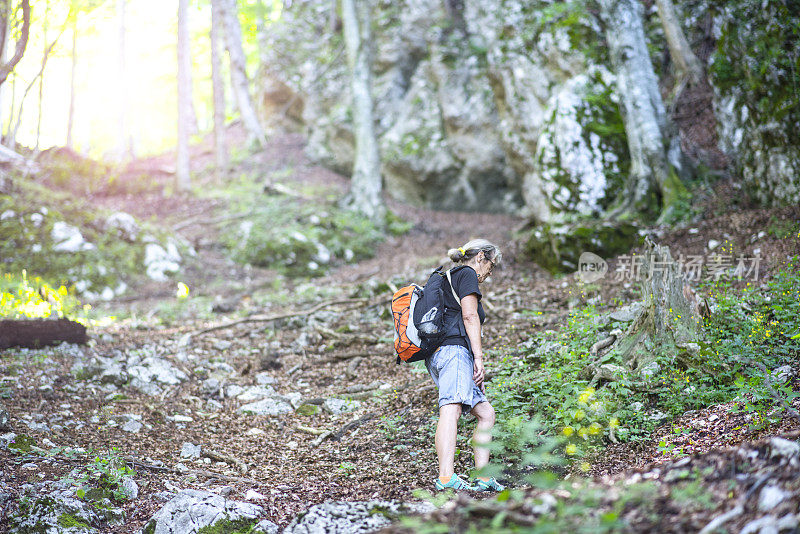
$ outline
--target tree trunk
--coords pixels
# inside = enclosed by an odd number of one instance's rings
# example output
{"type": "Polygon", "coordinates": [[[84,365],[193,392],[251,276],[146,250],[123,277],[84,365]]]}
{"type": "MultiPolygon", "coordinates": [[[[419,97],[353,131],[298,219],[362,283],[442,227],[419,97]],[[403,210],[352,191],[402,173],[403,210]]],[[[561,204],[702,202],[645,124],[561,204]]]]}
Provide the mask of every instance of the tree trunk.
{"type": "Polygon", "coordinates": [[[16,320],[0,320],[0,349],[6,349],[12,347],[38,348],[63,342],[85,344],[88,340],[86,333],[86,327],[78,323],[63,318],[58,320],[46,319],[16,320]]]}
{"type": "Polygon", "coordinates": [[[688,77],[692,84],[700,83],[704,75],[704,71],[699,60],[692,50],[678,20],[672,0],[655,0],[659,15],[665,34],[670,53],[679,73],[683,77],[688,77]]]}
{"type": "Polygon", "coordinates": [[[44,46],[43,55],[41,74],[39,78],[37,109],[37,122],[35,139],[34,154],[38,153],[40,144],[43,94],[43,84],[45,76],[45,67],[49,53],[47,45],[48,18],[49,8],[49,0],[45,2],[45,10],[43,24],[43,36],[44,40],[43,45],[44,46]]]}
{"type": "Polygon", "coordinates": [[[671,255],[668,247],[657,245],[647,238],[644,255],[631,257],[631,277],[641,280],[642,302],[636,317],[624,334],[610,343],[597,342],[590,352],[596,357],[601,356],[594,347],[610,347],[616,353],[614,358],[603,357],[603,360],[617,361],[621,366],[614,364],[599,365],[599,359],[585,369],[585,376],[594,376],[594,382],[600,379],[612,380],[620,378],[620,374],[633,374],[644,380],[656,373],[660,365],[658,361],[671,365],[676,364],[686,367],[700,365],[698,341],[702,338],[702,308],[694,292],[671,255]]]}
{"type": "Polygon", "coordinates": [[[355,149],[354,165],[349,195],[344,202],[348,207],[362,213],[375,222],[382,223],[385,211],[381,196],[382,184],[379,152],[374,130],[373,105],[371,90],[372,80],[371,65],[372,45],[371,26],[368,0],[361,0],[355,6],[356,0],[342,0],[342,17],[346,48],[351,76],[352,107],[354,127],[355,149]]]}
{"type": "Polygon", "coordinates": [[[246,69],[246,58],[242,46],[241,28],[238,17],[238,8],[236,0],[217,0],[221,9],[220,11],[225,29],[225,41],[230,61],[231,81],[236,104],[249,137],[251,141],[256,141],[259,145],[264,146],[266,142],[266,138],[263,128],[258,119],[249,91],[249,84],[246,69]]]}
{"type": "Polygon", "coordinates": [[[670,136],[668,120],[658,85],[658,80],[651,63],[644,32],[641,11],[642,7],[638,0],[600,0],[601,12],[604,22],[612,65],[615,70],[631,160],[631,169],[626,187],[609,215],[614,218],[631,218],[641,215],[651,219],[660,213],[663,218],[670,214],[674,205],[685,193],[685,189],[678,175],[682,157],[676,136],[670,136]]]}
{"type": "Polygon", "coordinates": [[[226,104],[225,99],[225,88],[223,80],[223,73],[222,58],[220,52],[220,40],[224,30],[222,24],[219,4],[219,0],[212,0],[211,4],[212,10],[212,20],[210,37],[211,57],[211,69],[213,96],[213,110],[215,153],[215,159],[218,175],[224,173],[228,163],[228,155],[226,146],[225,123],[226,104]]]}
{"type": "MultiPolygon", "coordinates": [[[[3,65],[5,61],[8,44],[8,27],[9,11],[10,7],[7,0],[0,0],[0,65],[3,65]]],[[[3,103],[3,95],[5,91],[4,85],[0,84],[0,103],[3,103]]],[[[0,131],[2,131],[3,118],[2,111],[2,106],[0,106],[0,131]]],[[[13,109],[13,101],[12,103],[11,109],[13,109]]]]}
{"type": "Polygon", "coordinates": [[[182,191],[188,191],[191,186],[189,152],[189,137],[191,114],[190,104],[191,92],[189,73],[191,68],[191,62],[189,54],[188,13],[188,0],[178,0],[177,51],[178,73],[177,77],[178,101],[178,118],[177,131],[178,129],[176,168],[177,188],[182,191]]]}
{"type": "Polygon", "coordinates": [[[43,74],[52,51],[56,45],[61,33],[45,50],[40,69],[31,81],[26,87],[21,98],[15,121],[13,121],[13,107],[10,119],[10,133],[7,137],[6,142],[8,147],[15,151],[16,143],[16,138],[21,122],[24,103],[27,96],[32,88],[43,74]],[[15,124],[11,130],[11,122],[15,124]]]}
{"type": "MultiPolygon", "coordinates": [[[[30,7],[29,0],[22,0],[21,5],[23,20],[20,32],[20,36],[15,45],[15,52],[8,62],[4,62],[0,67],[0,85],[5,82],[8,76],[21,59],[24,53],[28,40],[30,25],[30,7]]],[[[4,21],[0,21],[0,26],[4,28],[7,33],[10,29],[9,22],[12,18],[13,11],[10,8],[10,0],[2,0],[4,10],[0,9],[0,12],[5,11],[6,16],[4,21]]]]}
{"type": "Polygon", "coordinates": [[[70,83],[70,96],[66,140],[66,145],[69,149],[73,147],[72,133],[74,124],[75,106],[75,87],[77,56],[77,39],[78,13],[76,12],[73,19],[72,30],[72,47],[71,60],[70,83]]]}

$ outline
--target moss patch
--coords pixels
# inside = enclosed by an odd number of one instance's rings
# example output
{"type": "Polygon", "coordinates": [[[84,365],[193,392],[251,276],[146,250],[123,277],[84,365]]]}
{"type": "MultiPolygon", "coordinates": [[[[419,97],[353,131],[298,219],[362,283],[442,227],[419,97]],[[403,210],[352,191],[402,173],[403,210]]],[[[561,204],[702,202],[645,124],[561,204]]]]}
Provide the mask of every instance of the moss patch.
{"type": "Polygon", "coordinates": [[[224,519],[213,523],[215,524],[201,528],[198,532],[198,534],[256,534],[254,528],[258,521],[251,519],[242,519],[234,520],[224,519]]]}
{"type": "Polygon", "coordinates": [[[553,274],[573,272],[577,269],[580,256],[583,252],[592,252],[602,257],[610,257],[626,252],[640,243],[637,227],[630,223],[585,221],[584,222],[552,227],[548,225],[530,230],[524,238],[525,250],[532,260],[553,274]]]}
{"type": "Polygon", "coordinates": [[[58,517],[57,524],[60,526],[66,528],[76,528],[78,529],[89,530],[90,526],[85,522],[81,520],[73,515],[65,513],[58,517]]]}

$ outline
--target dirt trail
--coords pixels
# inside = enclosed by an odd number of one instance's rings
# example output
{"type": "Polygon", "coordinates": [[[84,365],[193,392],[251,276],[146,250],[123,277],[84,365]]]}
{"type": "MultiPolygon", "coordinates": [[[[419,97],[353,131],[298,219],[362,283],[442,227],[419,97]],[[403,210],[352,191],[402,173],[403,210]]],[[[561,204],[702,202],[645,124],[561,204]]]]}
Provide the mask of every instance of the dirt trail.
{"type": "MultiPolygon", "coordinates": [[[[260,323],[247,323],[196,336],[186,346],[184,333],[227,321],[223,314],[210,322],[182,322],[168,328],[154,328],[132,320],[95,331],[98,342],[89,352],[102,356],[137,353],[158,355],[182,370],[189,378],[153,397],[125,387],[123,398],[115,398],[90,381],[71,388],[74,354],[56,351],[49,361],[21,361],[32,371],[19,378],[20,387],[7,402],[14,430],[65,445],[101,450],[117,447],[120,454],[140,460],[137,477],[142,492],[138,500],[125,506],[129,520],[118,531],[131,532],[141,527],[163,503],[152,495],[176,487],[196,487],[229,492],[231,498],[240,498],[251,488],[264,496],[254,502],[264,506],[270,519],[281,525],[312,504],[330,500],[410,499],[415,488],[429,488],[436,473],[432,431],[436,412],[435,391],[426,373],[393,363],[389,326],[383,314],[389,293],[371,294],[367,304],[334,305],[311,316],[260,323]],[[361,403],[357,409],[340,415],[309,407],[309,414],[294,413],[273,417],[239,413],[242,402],[209,390],[207,380],[214,370],[207,362],[225,363],[232,369],[225,381],[243,387],[256,385],[258,372],[267,372],[275,381],[270,385],[283,396],[295,394],[316,408],[325,398],[346,397],[361,403]],[[29,430],[18,417],[33,411],[46,421],[65,416],[81,423],[44,433],[29,430]],[[183,442],[198,444],[248,465],[246,473],[228,461],[180,458],[183,442]],[[138,417],[145,426],[138,434],[122,430],[123,413],[138,417]],[[44,374],[55,380],[53,388],[39,388],[44,374]],[[221,408],[210,409],[208,398],[221,404],[221,408]]],[[[367,281],[384,282],[396,277],[414,281],[441,263],[447,249],[475,237],[486,237],[504,249],[504,262],[484,287],[489,315],[484,334],[488,346],[521,342],[543,329],[558,329],[571,306],[598,295],[607,303],[615,296],[625,301],[632,295],[630,285],[611,278],[592,294],[577,292],[572,277],[554,278],[518,255],[512,233],[523,221],[507,215],[437,212],[390,203],[391,208],[415,225],[407,235],[389,238],[376,249],[374,258],[338,269],[311,284],[334,289],[346,298],[367,281]],[[545,314],[534,322],[520,310],[541,309],[545,314]]],[[[199,256],[183,279],[199,291],[246,295],[271,281],[276,273],[234,265],[217,250],[206,226],[188,225],[180,232],[195,245],[199,256]]],[[[286,136],[244,163],[261,169],[265,175],[291,166],[293,182],[345,190],[345,179],[308,162],[302,152],[303,142],[298,136],[286,136]]],[[[226,209],[207,200],[177,196],[167,199],[152,197],[146,203],[134,197],[96,199],[99,203],[143,217],[153,217],[171,226],[199,215],[213,217],[226,209]]],[[[635,460],[639,463],[660,457],[653,444],[635,448],[616,447],[594,463],[597,475],[618,472],[635,460]]],[[[702,223],[704,235],[726,233],[752,253],[752,227],[736,223],[737,215],[724,215],[702,223]]],[[[126,304],[142,312],[174,291],[172,282],[137,287],[137,299],[126,304]]],[[[678,251],[697,254],[705,244],[695,240],[697,234],[684,229],[663,236],[678,251]]],[[[3,475],[16,487],[32,475],[15,459],[0,450],[0,458],[11,467],[3,475]]],[[[286,283],[298,292],[292,301],[254,312],[269,313],[307,308],[319,302],[303,301],[301,284],[286,283]]],[[[71,470],[71,463],[52,460],[39,471],[54,479],[71,470]]],[[[139,163],[130,176],[165,166],[161,158],[139,163]]],[[[757,243],[763,250],[785,255],[781,242],[768,240],[757,243]]],[[[456,470],[466,472],[471,466],[470,454],[460,454],[456,470]]],[[[465,431],[458,447],[467,448],[465,431]]]]}

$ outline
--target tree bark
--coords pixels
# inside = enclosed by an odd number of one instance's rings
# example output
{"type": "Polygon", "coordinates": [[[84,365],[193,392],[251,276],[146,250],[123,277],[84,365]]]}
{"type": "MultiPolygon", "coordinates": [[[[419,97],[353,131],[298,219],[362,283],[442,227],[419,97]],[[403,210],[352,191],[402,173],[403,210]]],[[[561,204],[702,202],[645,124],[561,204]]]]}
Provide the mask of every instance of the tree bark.
{"type": "Polygon", "coordinates": [[[45,68],[49,51],[47,45],[48,17],[49,11],[49,0],[45,2],[45,10],[43,24],[43,32],[44,44],[41,74],[39,78],[37,109],[37,120],[35,140],[34,153],[38,153],[40,142],[43,95],[43,84],[45,76],[45,68]]]}
{"type": "Polygon", "coordinates": [[[612,64],[616,72],[617,82],[631,160],[631,169],[626,188],[609,214],[613,218],[632,218],[642,214],[647,218],[653,218],[661,213],[662,218],[671,213],[675,202],[685,195],[685,189],[678,175],[681,168],[681,154],[677,136],[670,136],[670,127],[658,85],[658,80],[651,63],[644,31],[641,11],[642,7],[638,0],[600,0],[601,14],[606,26],[605,30],[612,64]]]}
{"type": "MultiPolygon", "coordinates": [[[[29,0],[22,0],[20,5],[22,10],[22,27],[20,31],[20,37],[17,41],[15,47],[15,52],[9,61],[0,65],[0,84],[4,83],[9,75],[13,70],[23,56],[28,40],[30,25],[30,7],[29,0]]],[[[5,32],[11,32],[8,23],[12,18],[8,3],[12,0],[2,0],[3,6],[7,15],[4,21],[0,21],[0,25],[5,29],[5,32]]]]}
{"type": "Polygon", "coordinates": [[[236,104],[249,137],[251,141],[256,141],[259,145],[264,146],[266,142],[266,137],[263,128],[258,119],[249,90],[249,83],[246,71],[246,58],[242,46],[242,37],[238,14],[237,0],[217,0],[221,9],[221,14],[225,30],[225,41],[230,61],[231,81],[236,104]]]}
{"type": "Polygon", "coordinates": [[[63,342],[83,344],[87,342],[86,327],[78,323],[63,318],[58,320],[46,319],[18,320],[0,320],[0,349],[5,349],[13,347],[38,348],[63,342]]]}
{"type": "Polygon", "coordinates": [[[191,101],[191,82],[190,78],[191,60],[189,53],[188,12],[188,6],[189,0],[178,0],[177,47],[177,57],[178,67],[177,71],[178,107],[176,174],[178,190],[187,191],[191,188],[189,149],[189,138],[191,115],[190,105],[191,101]]]}
{"type": "MultiPolygon", "coordinates": [[[[8,22],[10,10],[10,7],[7,0],[0,0],[0,65],[4,65],[8,46],[8,22]]],[[[3,95],[5,91],[4,85],[0,84],[0,102],[3,102],[3,95]]],[[[2,131],[3,117],[2,112],[3,110],[1,105],[0,108],[0,131],[2,131]]],[[[12,103],[11,109],[13,109],[13,101],[12,103]]]]}
{"type": "Polygon", "coordinates": [[[212,88],[213,92],[213,110],[215,153],[215,160],[218,174],[224,173],[228,163],[228,155],[226,146],[225,125],[226,104],[225,99],[225,88],[222,75],[223,71],[222,58],[220,51],[220,41],[224,30],[221,18],[219,0],[212,0],[211,4],[212,14],[212,19],[210,36],[212,88]]]}
{"type": "Polygon", "coordinates": [[[371,65],[372,61],[372,42],[369,1],[361,0],[356,4],[356,0],[342,0],[342,15],[344,36],[351,77],[352,109],[353,114],[355,145],[355,156],[350,191],[344,202],[348,207],[362,213],[375,222],[382,224],[385,213],[385,208],[381,197],[382,183],[379,152],[374,130],[373,111],[373,103],[371,91],[372,81],[371,65]]]}
{"type": "Polygon", "coordinates": [[[659,362],[686,366],[699,365],[699,341],[702,336],[701,306],[693,290],[681,271],[679,266],[672,258],[668,247],[658,245],[646,238],[644,255],[632,257],[638,260],[631,265],[632,275],[641,281],[642,295],[642,305],[638,314],[627,330],[613,345],[616,361],[622,365],[592,363],[585,369],[585,376],[594,376],[594,382],[600,379],[613,380],[620,378],[620,374],[633,373],[646,381],[648,375],[658,371],[659,362]]]}
{"type": "Polygon", "coordinates": [[[659,15],[671,56],[681,76],[688,77],[692,84],[700,83],[704,75],[704,70],[699,60],[692,50],[679,22],[672,0],[655,0],[659,15]]]}

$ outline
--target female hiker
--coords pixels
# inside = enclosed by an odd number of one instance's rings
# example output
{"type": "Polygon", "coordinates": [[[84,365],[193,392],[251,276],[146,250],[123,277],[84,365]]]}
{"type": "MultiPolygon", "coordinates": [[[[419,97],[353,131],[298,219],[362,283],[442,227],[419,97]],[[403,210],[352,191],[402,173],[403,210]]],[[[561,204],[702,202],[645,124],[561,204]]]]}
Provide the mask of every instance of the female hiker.
{"type": "Polygon", "coordinates": [[[490,274],[501,258],[501,253],[495,245],[484,239],[475,239],[458,248],[449,250],[448,257],[458,265],[451,270],[453,291],[446,284],[443,288],[445,306],[454,317],[446,316],[447,320],[455,325],[448,333],[438,350],[424,361],[426,366],[438,388],[439,400],[439,418],[435,439],[435,443],[439,464],[439,477],[435,483],[437,489],[453,488],[486,491],[499,491],[505,488],[493,478],[477,478],[469,483],[454,473],[454,461],[457,433],[457,421],[463,412],[472,413],[477,419],[477,426],[473,436],[475,468],[479,469],[488,464],[490,452],[486,446],[491,439],[490,433],[495,421],[495,412],[485,395],[483,355],[481,341],[481,325],[485,319],[479,286],[490,274]],[[457,303],[454,293],[460,298],[457,303]]]}

